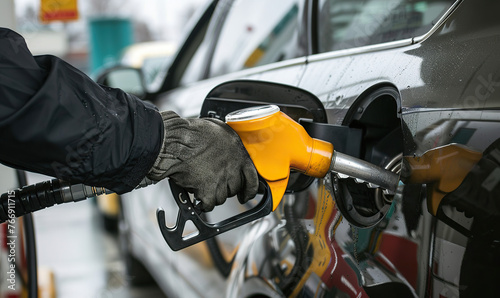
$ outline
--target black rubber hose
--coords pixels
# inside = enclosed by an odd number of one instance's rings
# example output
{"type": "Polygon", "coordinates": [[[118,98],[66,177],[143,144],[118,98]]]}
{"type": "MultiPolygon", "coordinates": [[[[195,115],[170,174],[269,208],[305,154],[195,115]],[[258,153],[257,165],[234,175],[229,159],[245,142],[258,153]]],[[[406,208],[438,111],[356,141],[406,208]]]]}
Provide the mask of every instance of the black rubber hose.
{"type": "MultiPolygon", "coordinates": [[[[27,283],[28,289],[28,298],[38,298],[38,290],[37,269],[37,265],[36,244],[34,227],[32,214],[28,213],[23,217],[23,221],[25,230],[26,254],[28,277],[27,283]]],[[[25,171],[17,170],[16,172],[20,188],[27,185],[27,181],[25,171]]]]}
{"type": "Polygon", "coordinates": [[[222,254],[220,246],[215,236],[214,238],[210,238],[206,240],[206,243],[208,247],[215,266],[218,270],[221,275],[226,278],[228,277],[231,271],[232,265],[234,260],[234,256],[229,263],[224,257],[222,254]]]}
{"type": "Polygon", "coordinates": [[[9,213],[12,208],[15,212],[15,216],[19,217],[35,211],[39,210],[58,204],[64,203],[64,200],[62,196],[61,189],[70,185],[57,179],[52,180],[30,185],[24,186],[14,190],[4,193],[0,195],[0,222],[5,222],[13,215],[9,213]]]}
{"type": "MultiPolygon", "coordinates": [[[[229,263],[222,254],[220,245],[215,236],[206,240],[206,243],[213,261],[215,266],[218,270],[221,275],[226,278],[228,277],[231,271],[232,265],[234,260],[234,256],[229,263]]],[[[208,222],[207,214],[203,213],[201,215],[202,219],[208,222]]]]}
{"type": "Polygon", "coordinates": [[[286,222],[285,227],[295,245],[296,255],[295,263],[289,274],[283,277],[279,284],[280,288],[286,296],[290,296],[302,277],[301,270],[306,270],[309,266],[306,260],[307,249],[307,244],[309,237],[308,233],[302,225],[299,218],[298,219],[292,204],[285,202],[284,211],[286,222]]]}

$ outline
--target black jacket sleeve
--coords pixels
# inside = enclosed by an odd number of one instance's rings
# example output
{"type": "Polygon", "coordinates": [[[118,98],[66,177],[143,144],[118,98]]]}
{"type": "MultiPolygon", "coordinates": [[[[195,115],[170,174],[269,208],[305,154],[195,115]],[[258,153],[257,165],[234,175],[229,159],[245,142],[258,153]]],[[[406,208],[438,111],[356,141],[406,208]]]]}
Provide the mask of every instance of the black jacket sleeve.
{"type": "Polygon", "coordinates": [[[155,107],[123,91],[98,85],[80,71],[54,56],[32,56],[21,36],[8,29],[0,28],[0,161],[8,166],[53,176],[67,181],[95,186],[103,186],[119,193],[123,193],[132,190],[150,170],[159,152],[163,137],[163,123],[160,115],[155,107]]]}

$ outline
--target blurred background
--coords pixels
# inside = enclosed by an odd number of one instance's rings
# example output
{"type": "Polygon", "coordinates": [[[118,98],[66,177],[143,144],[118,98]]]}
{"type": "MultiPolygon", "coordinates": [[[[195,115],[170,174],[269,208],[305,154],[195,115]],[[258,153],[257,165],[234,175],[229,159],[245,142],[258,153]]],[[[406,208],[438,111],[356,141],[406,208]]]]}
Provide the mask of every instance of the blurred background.
{"type": "MultiPolygon", "coordinates": [[[[54,0],[0,0],[0,27],[10,28],[23,35],[33,55],[50,54],[58,56],[94,78],[101,69],[120,64],[143,68],[146,76],[154,76],[155,68],[161,67],[176,50],[187,23],[197,10],[207,0],[185,0],[181,1],[167,0],[54,0]],[[66,11],[61,14],[54,10],[59,5],[70,5],[71,12],[66,11]]],[[[165,297],[156,285],[134,286],[125,273],[125,266],[120,252],[117,231],[117,197],[104,197],[59,207],[46,209],[34,214],[39,274],[40,297],[165,297]],[[54,287],[47,286],[52,282],[54,287]]],[[[2,193],[17,187],[15,170],[0,165],[0,189],[2,193]]],[[[26,292],[8,290],[2,277],[0,292],[0,297],[26,297],[26,292]]],[[[27,173],[27,179],[30,184],[51,179],[42,175],[27,173]]],[[[0,262],[0,266],[3,272],[5,263],[0,262]]]]}
{"type": "MultiPolygon", "coordinates": [[[[3,26],[12,28],[24,36],[33,54],[53,54],[61,57],[92,76],[104,64],[111,64],[120,60],[126,47],[134,44],[151,43],[159,43],[175,45],[182,36],[183,30],[199,6],[207,0],[185,0],[181,1],[165,0],[110,0],[106,1],[96,0],[76,1],[78,14],[75,20],[62,21],[54,20],[41,21],[43,0],[1,0],[5,3],[10,2],[16,18],[8,21],[11,12],[4,3],[5,9],[1,10],[3,26]]],[[[56,1],[48,1],[49,8],[52,3],[63,3],[68,1],[60,0],[56,1]]]]}

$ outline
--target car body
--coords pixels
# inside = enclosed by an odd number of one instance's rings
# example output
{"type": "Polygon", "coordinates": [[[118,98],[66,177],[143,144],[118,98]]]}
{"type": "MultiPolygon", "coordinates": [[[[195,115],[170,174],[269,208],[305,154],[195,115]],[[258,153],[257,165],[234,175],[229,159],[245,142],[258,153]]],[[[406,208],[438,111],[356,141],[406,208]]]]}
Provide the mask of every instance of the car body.
{"type": "MultiPolygon", "coordinates": [[[[400,173],[403,156],[411,158],[452,143],[458,143],[473,151],[482,152],[500,137],[500,97],[498,90],[500,79],[500,20],[496,15],[500,5],[492,1],[351,1],[333,0],[233,1],[227,0],[208,3],[169,66],[148,88],[144,99],[153,101],[161,110],[173,110],[183,117],[214,116],[223,118],[234,99],[256,104],[276,103],[283,108],[300,107],[303,94],[305,105],[316,100],[322,104],[317,118],[299,113],[295,118],[304,116],[331,126],[360,131],[359,149],[353,153],[365,160],[400,173]],[[214,110],[204,114],[200,111],[207,97],[220,101],[221,114],[214,110]],[[299,95],[287,98],[287,86],[299,95]],[[260,83],[268,84],[268,91],[262,91],[260,83]]],[[[454,297],[499,291],[494,279],[499,276],[496,239],[478,244],[478,237],[467,237],[429,212],[427,205],[432,184],[400,184],[395,196],[387,196],[382,190],[335,175],[329,175],[324,179],[315,179],[306,189],[290,189],[275,212],[261,219],[216,237],[218,245],[201,243],[177,252],[170,250],[159,232],[155,211],[161,205],[167,212],[167,225],[174,225],[177,212],[168,183],[164,181],[153,186],[124,195],[122,199],[124,220],[121,227],[129,254],[142,262],[165,292],[173,297],[230,297],[454,297]]],[[[230,200],[208,215],[213,222],[251,207],[230,200]]],[[[471,229],[471,220],[452,209],[447,216],[471,229]]]]}

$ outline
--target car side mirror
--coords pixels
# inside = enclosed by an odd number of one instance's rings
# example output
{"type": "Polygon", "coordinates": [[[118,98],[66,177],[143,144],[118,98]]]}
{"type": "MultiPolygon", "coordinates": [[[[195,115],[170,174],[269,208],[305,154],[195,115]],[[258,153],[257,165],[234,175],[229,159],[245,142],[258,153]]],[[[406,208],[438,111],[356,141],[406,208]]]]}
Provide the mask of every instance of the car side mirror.
{"type": "Polygon", "coordinates": [[[135,95],[140,98],[144,98],[146,94],[146,88],[144,82],[143,74],[141,70],[136,68],[123,66],[117,66],[112,68],[111,68],[102,73],[97,77],[96,82],[103,85],[114,88],[118,88],[128,93],[135,95]]]}

